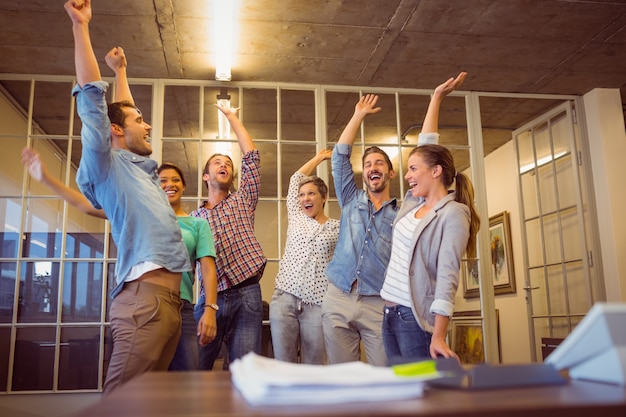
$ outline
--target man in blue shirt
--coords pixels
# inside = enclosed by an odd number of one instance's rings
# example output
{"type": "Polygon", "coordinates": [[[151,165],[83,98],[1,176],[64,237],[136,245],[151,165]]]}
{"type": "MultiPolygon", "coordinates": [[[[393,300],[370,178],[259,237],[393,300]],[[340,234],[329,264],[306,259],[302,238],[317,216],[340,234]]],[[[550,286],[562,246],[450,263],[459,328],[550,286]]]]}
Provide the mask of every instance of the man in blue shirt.
{"type": "Polygon", "coordinates": [[[384,302],[380,293],[391,251],[392,225],[398,210],[396,199],[390,197],[389,184],[396,175],[389,157],[382,149],[374,146],[366,149],[362,160],[364,189],[359,189],[354,179],[354,174],[350,161],[350,157],[356,134],[366,115],[377,113],[381,108],[375,106],[378,99],[377,95],[365,95],[356,104],[354,114],[342,133],[332,153],[332,172],[337,196],[341,210],[340,232],[334,255],[326,270],[330,285],[322,303],[323,328],[328,359],[331,364],[360,360],[360,343],[364,348],[368,363],[378,366],[386,365],[387,360],[382,341],[382,326],[384,302]]]}
{"type": "Polygon", "coordinates": [[[180,285],[182,272],[192,269],[173,210],[159,184],[156,161],[147,158],[153,152],[149,140],[150,126],[131,102],[117,102],[107,107],[105,95],[108,84],[102,80],[89,36],[89,23],[92,17],[91,0],[70,0],[65,3],[65,8],[71,20],[74,39],[77,85],[72,92],[76,97],[78,115],[82,122],[81,140],[82,154],[76,180],[80,190],[95,208],[103,209],[111,224],[112,235],[118,250],[116,269],[116,280],[110,312],[113,349],[103,389],[108,392],[142,373],[152,370],[167,370],[177,346],[181,331],[180,306],[180,285]]]}

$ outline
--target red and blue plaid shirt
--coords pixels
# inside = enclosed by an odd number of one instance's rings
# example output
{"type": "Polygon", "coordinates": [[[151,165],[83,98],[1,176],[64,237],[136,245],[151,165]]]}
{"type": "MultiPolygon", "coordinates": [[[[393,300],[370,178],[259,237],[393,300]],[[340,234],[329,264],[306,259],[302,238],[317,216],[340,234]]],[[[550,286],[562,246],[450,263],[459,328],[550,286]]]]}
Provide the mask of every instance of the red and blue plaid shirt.
{"type": "MultiPolygon", "coordinates": [[[[258,201],[260,185],[260,154],[258,150],[254,150],[243,155],[240,174],[241,179],[238,191],[230,194],[211,209],[206,208],[204,204],[189,215],[202,218],[208,221],[212,231],[216,253],[216,265],[218,281],[218,292],[228,289],[252,277],[256,277],[262,273],[266,262],[261,246],[254,233],[254,225],[255,211],[258,201]]],[[[198,278],[202,284],[201,272],[198,267],[198,278]]],[[[201,288],[201,294],[204,294],[204,288],[201,288]]]]}

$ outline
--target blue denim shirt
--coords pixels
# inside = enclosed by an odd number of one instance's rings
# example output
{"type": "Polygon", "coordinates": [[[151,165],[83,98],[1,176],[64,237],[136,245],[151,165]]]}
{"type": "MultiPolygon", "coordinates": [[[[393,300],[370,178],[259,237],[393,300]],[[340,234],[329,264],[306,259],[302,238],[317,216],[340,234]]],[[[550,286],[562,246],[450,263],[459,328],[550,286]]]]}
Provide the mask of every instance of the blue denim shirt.
{"type": "Polygon", "coordinates": [[[112,236],[117,247],[118,257],[116,265],[116,284],[112,292],[113,298],[122,290],[124,280],[134,265],[146,261],[153,262],[173,272],[183,272],[191,269],[189,258],[175,214],[159,184],[156,161],[122,149],[112,149],[110,137],[110,121],[108,117],[105,94],[109,83],[98,81],[82,86],[76,86],[71,93],[76,97],[78,114],[82,123],[81,139],[82,145],[82,155],[76,178],[79,188],[95,208],[103,209],[111,224],[112,236]]]}
{"type": "Polygon", "coordinates": [[[357,292],[362,295],[379,295],[384,281],[385,273],[390,257],[392,236],[392,227],[399,208],[395,198],[385,202],[377,212],[365,190],[357,188],[350,160],[352,146],[345,144],[336,144],[332,154],[332,173],[341,211],[339,238],[331,261],[326,268],[326,274],[331,282],[344,292],[350,292],[353,282],[358,279],[357,292]]]}

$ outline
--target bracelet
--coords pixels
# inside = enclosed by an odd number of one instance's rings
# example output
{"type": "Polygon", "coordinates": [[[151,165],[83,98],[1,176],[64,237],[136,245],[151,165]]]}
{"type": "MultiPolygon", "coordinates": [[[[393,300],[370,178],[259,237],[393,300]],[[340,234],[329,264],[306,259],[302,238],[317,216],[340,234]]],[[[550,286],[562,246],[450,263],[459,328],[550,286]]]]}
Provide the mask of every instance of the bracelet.
{"type": "Polygon", "coordinates": [[[205,304],[204,306],[205,310],[206,308],[210,308],[216,311],[220,310],[219,309],[219,306],[216,304],[205,304]]]}

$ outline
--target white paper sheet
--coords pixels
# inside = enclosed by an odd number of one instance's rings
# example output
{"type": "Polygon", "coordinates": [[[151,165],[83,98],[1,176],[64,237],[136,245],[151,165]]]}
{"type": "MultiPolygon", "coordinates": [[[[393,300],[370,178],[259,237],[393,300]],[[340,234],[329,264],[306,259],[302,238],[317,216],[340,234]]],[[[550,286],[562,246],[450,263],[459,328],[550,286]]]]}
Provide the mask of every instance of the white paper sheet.
{"type": "Polygon", "coordinates": [[[312,365],[288,363],[268,358],[253,353],[249,353],[240,359],[234,361],[230,367],[233,383],[251,405],[262,405],[333,404],[346,402],[381,401],[415,398],[423,396],[425,381],[439,377],[438,373],[408,377],[396,375],[391,367],[377,367],[361,362],[354,362],[332,365],[312,365]]]}

